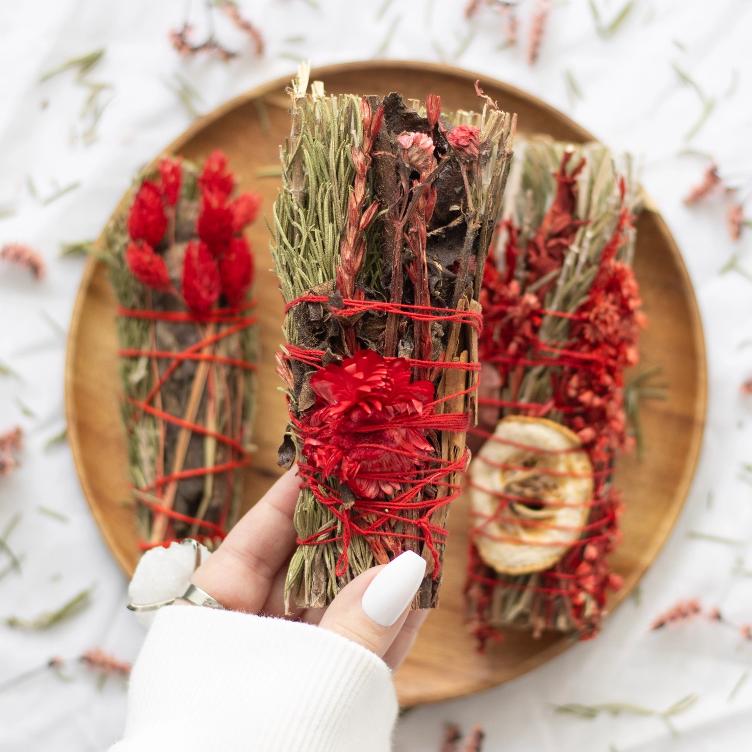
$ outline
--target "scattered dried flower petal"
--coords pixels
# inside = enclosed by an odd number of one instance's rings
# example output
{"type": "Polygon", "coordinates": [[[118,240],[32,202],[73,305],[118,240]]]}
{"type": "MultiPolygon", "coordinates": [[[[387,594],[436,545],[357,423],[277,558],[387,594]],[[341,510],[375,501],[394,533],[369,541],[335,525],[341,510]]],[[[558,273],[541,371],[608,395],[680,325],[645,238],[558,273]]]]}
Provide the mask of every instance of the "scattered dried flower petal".
{"type": "Polygon", "coordinates": [[[8,243],[0,248],[0,259],[22,266],[28,269],[37,280],[41,279],[45,276],[46,265],[40,253],[27,245],[19,243],[8,243]]]}

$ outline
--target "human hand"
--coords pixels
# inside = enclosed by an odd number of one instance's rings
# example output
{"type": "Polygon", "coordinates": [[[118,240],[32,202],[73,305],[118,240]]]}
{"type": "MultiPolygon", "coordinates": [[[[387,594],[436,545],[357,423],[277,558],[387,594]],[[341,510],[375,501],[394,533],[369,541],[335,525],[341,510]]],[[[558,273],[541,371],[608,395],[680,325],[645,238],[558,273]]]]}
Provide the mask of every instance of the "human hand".
{"type": "MultiPolygon", "coordinates": [[[[283,592],[288,562],[295,548],[295,533],[292,519],[300,484],[294,467],[282,476],[236,525],[216,552],[193,573],[192,582],[213,597],[227,609],[275,617],[285,617],[283,592]]],[[[388,564],[371,568],[350,582],[326,609],[302,609],[287,617],[318,625],[358,643],[380,656],[393,669],[399,666],[409,651],[427,614],[427,610],[409,611],[409,605],[424,576],[425,560],[411,552],[406,552],[388,564]]]]}

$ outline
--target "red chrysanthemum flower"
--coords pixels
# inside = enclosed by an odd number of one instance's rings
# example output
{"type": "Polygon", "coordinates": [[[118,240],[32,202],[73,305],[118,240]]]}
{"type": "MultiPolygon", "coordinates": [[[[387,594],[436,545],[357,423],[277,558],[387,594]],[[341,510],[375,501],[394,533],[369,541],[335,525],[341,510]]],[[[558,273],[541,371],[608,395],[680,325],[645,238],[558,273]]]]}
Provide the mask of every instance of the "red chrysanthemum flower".
{"type": "Polygon", "coordinates": [[[197,231],[200,238],[206,244],[215,256],[220,256],[228,247],[234,233],[233,224],[233,211],[221,195],[210,191],[205,191],[202,201],[200,213],[197,222],[197,231]]]}
{"type": "Polygon", "coordinates": [[[233,219],[233,228],[235,232],[240,232],[248,225],[254,222],[257,217],[262,201],[260,194],[250,193],[242,193],[230,203],[233,219]]]}
{"type": "Polygon", "coordinates": [[[332,363],[319,370],[310,380],[311,387],[317,398],[314,407],[301,421],[301,432],[304,439],[302,455],[323,477],[333,477],[346,484],[358,498],[390,497],[400,490],[405,477],[425,464],[426,455],[433,454],[434,448],[417,426],[419,417],[431,414],[435,388],[430,381],[412,381],[409,361],[402,359],[388,360],[372,350],[362,350],[338,364],[332,363]]]}
{"type": "Polygon", "coordinates": [[[243,237],[236,237],[231,239],[228,249],[223,253],[218,262],[222,288],[222,292],[228,304],[233,307],[242,303],[253,280],[254,263],[249,244],[243,237]]]}
{"type": "Polygon", "coordinates": [[[157,246],[163,238],[167,227],[167,219],[164,209],[161,189],[153,182],[147,180],[142,183],[137,192],[129,213],[128,222],[128,231],[132,240],[143,240],[153,247],[157,246]]]}
{"type": "Polygon", "coordinates": [[[228,168],[228,161],[226,156],[221,150],[214,150],[206,159],[202,172],[199,178],[199,184],[203,193],[211,193],[222,199],[227,199],[233,191],[235,182],[232,174],[228,168]]]}
{"type": "Polygon", "coordinates": [[[175,206],[179,197],[182,178],[182,167],[180,161],[167,157],[163,157],[160,161],[158,165],[161,186],[163,194],[169,206],[175,206]]]}
{"type": "Polygon", "coordinates": [[[477,158],[479,154],[479,145],[480,129],[476,126],[464,124],[459,125],[452,129],[447,133],[447,139],[452,148],[461,155],[468,158],[477,158]]]}
{"type": "Polygon", "coordinates": [[[205,243],[193,240],[187,244],[184,261],[182,285],[183,296],[186,304],[194,313],[203,314],[208,313],[220,296],[221,290],[221,282],[217,262],[205,243]]]}
{"type": "Polygon", "coordinates": [[[129,242],[125,255],[126,262],[135,278],[145,285],[153,289],[164,292],[168,291],[171,287],[171,282],[165,260],[147,243],[143,241],[129,242]]]}

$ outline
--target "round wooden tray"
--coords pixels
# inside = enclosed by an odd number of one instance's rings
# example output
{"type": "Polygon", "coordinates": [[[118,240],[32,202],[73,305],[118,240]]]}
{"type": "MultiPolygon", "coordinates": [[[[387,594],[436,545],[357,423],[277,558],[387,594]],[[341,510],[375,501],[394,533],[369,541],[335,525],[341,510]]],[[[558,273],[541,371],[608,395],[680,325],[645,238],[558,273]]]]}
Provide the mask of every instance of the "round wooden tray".
{"type": "MultiPolygon", "coordinates": [[[[702,436],[706,399],[706,364],[701,324],[691,284],[679,252],[662,218],[649,205],[639,218],[636,269],[650,323],[640,343],[643,366],[660,365],[669,388],[667,401],[651,403],[642,420],[647,450],[642,461],[627,457],[619,465],[618,484],[625,494],[624,541],[612,559],[615,570],[624,577],[625,586],[612,600],[614,606],[630,592],[664,543],[683,504],[694,470],[702,436]]],[[[129,496],[124,438],[119,419],[115,321],[115,302],[104,265],[91,259],[85,271],[70,327],[66,372],[66,398],[70,444],[86,498],[110,548],[124,570],[130,574],[138,557],[132,508],[123,503],[129,496]]],[[[461,499],[452,512],[440,608],[430,615],[412,653],[396,677],[400,700],[405,706],[457,697],[507,681],[543,663],[565,649],[572,642],[553,636],[535,640],[523,633],[511,633],[486,655],[478,655],[463,623],[462,589],[465,569],[466,505],[461,499]]],[[[330,92],[385,93],[394,90],[420,99],[430,92],[440,93],[444,108],[477,108],[472,82],[481,77],[483,88],[507,110],[518,112],[521,132],[535,132],[577,142],[593,139],[589,133],[547,104],[511,86],[442,65],[391,61],[354,63],[323,68],[314,72],[330,92]]],[[[289,127],[285,89],[288,78],[265,84],[233,100],[195,123],[165,151],[199,159],[218,146],[227,153],[243,187],[263,193],[265,218],[270,216],[278,180],[258,177],[258,169],[277,164],[278,148],[289,127]]],[[[257,254],[258,277],[256,287],[263,351],[256,437],[258,451],[248,478],[247,502],[249,506],[277,476],[276,451],[287,417],[272,358],[281,336],[282,302],[273,273],[265,222],[257,222],[248,234],[257,254]]]]}

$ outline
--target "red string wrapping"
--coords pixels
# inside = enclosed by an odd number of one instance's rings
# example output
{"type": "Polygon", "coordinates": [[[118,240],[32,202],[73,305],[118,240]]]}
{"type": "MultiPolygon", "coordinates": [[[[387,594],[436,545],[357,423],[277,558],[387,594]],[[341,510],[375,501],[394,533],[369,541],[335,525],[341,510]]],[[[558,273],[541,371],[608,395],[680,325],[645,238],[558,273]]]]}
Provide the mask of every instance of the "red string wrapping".
{"type": "MultiPolygon", "coordinates": [[[[468,449],[455,461],[427,453],[383,444],[359,444],[360,449],[369,447],[386,458],[408,457],[411,461],[409,470],[393,469],[359,473],[359,480],[393,484],[403,489],[390,498],[357,498],[343,502],[341,492],[324,477],[321,469],[301,458],[298,465],[303,487],[336,519],[331,525],[312,536],[296,539],[299,546],[321,545],[337,542],[342,546],[334,571],[337,576],[343,576],[349,567],[349,548],[354,535],[372,540],[381,539],[403,543],[409,541],[422,542],[433,558],[432,577],[438,579],[441,572],[440,545],[444,542],[448,532],[446,528],[433,522],[432,518],[438,510],[452,503],[461,493],[460,475],[466,468],[469,458],[468,449]],[[406,532],[396,532],[392,526],[395,522],[408,527],[406,532]],[[433,498],[423,495],[431,487],[438,489],[433,498]],[[416,517],[407,516],[404,512],[420,512],[416,517]]],[[[418,322],[456,322],[479,331],[483,320],[478,312],[427,306],[352,299],[335,300],[322,295],[307,295],[288,302],[286,312],[301,304],[318,303],[328,305],[333,316],[346,319],[366,313],[395,314],[418,322]]],[[[421,414],[395,418],[382,426],[370,423],[366,430],[370,432],[395,426],[417,429],[425,436],[428,432],[465,432],[469,426],[468,413],[435,413],[434,409],[477,390],[477,379],[473,379],[471,386],[437,398],[426,404],[421,414]]],[[[279,355],[287,363],[297,361],[317,371],[323,367],[324,351],[286,344],[279,355]]],[[[478,373],[481,364],[452,361],[430,361],[415,359],[387,357],[388,362],[400,360],[409,364],[412,369],[427,368],[478,373]]],[[[306,415],[296,416],[290,409],[289,420],[302,441],[313,432],[306,415]]]]}
{"type": "MultiPolygon", "coordinates": [[[[202,531],[193,537],[203,542],[214,544],[226,536],[232,493],[227,493],[214,521],[193,516],[175,510],[165,496],[166,488],[171,484],[198,477],[223,475],[227,477],[228,490],[232,488],[234,472],[248,465],[251,459],[238,435],[230,435],[211,429],[206,425],[171,414],[155,405],[162,391],[181,364],[187,362],[201,362],[243,371],[256,371],[255,364],[240,358],[227,358],[214,351],[214,346],[226,338],[239,333],[256,323],[256,317],[247,313],[256,304],[249,302],[242,308],[216,309],[199,319],[192,312],[142,309],[118,307],[118,315],[125,318],[192,326],[204,326],[208,329],[203,337],[181,350],[169,351],[152,348],[121,348],[117,353],[124,358],[147,358],[159,374],[158,361],[171,361],[143,399],[128,398],[128,403],[136,412],[150,415],[158,419],[160,434],[164,436],[165,425],[170,424],[190,431],[194,434],[212,438],[228,448],[231,458],[225,462],[185,468],[170,472],[161,471],[150,483],[134,488],[137,502],[151,511],[155,516],[167,518],[166,534],[158,540],[139,540],[139,547],[143,550],[180,540],[173,523],[178,522],[195,527],[202,531]]],[[[160,455],[158,468],[164,463],[160,455]]]]}

